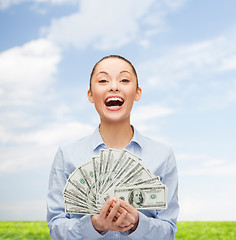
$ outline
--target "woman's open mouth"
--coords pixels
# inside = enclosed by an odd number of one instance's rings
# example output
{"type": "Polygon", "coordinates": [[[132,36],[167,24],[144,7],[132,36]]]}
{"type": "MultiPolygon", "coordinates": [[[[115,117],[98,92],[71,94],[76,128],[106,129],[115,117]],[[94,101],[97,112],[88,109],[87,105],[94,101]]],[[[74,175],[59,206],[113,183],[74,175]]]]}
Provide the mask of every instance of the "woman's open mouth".
{"type": "Polygon", "coordinates": [[[107,108],[107,109],[112,110],[116,110],[120,109],[124,102],[124,100],[120,97],[115,97],[114,96],[106,98],[105,103],[105,104],[107,108]]]}

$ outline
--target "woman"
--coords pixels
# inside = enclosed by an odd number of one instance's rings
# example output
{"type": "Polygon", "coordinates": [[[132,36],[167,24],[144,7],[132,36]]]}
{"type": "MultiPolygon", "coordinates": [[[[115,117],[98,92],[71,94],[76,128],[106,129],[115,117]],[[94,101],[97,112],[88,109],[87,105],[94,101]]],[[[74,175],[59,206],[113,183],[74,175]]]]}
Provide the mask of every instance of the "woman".
{"type": "Polygon", "coordinates": [[[138,78],[134,67],[128,60],[120,56],[114,55],[110,55],[100,60],[93,68],[90,79],[90,88],[88,91],[88,98],[90,102],[94,104],[97,111],[100,117],[100,125],[93,134],[87,137],[70,144],[60,147],[57,153],[51,170],[47,202],[48,206],[48,214],[47,219],[50,230],[51,239],[151,239],[174,239],[176,232],[176,222],[179,209],[177,195],[177,173],[175,159],[171,149],[164,145],[143,136],[130,124],[130,116],[134,101],[138,101],[141,97],[142,91],[138,84],[138,78]],[[91,156],[98,154],[100,150],[105,148],[126,149],[143,159],[143,163],[151,169],[155,175],[160,176],[161,180],[168,188],[168,208],[165,210],[138,210],[126,202],[120,199],[108,199],[102,208],[100,214],[95,215],[65,214],[62,192],[70,173],[73,172],[78,165],[91,159],[91,156]]]}

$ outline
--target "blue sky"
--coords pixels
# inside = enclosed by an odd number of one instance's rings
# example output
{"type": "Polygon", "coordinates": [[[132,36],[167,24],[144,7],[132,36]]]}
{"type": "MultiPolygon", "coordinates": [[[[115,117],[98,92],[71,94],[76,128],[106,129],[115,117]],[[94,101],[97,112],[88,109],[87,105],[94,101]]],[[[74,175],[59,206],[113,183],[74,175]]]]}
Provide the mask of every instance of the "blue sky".
{"type": "Polygon", "coordinates": [[[235,155],[236,115],[236,2],[232,0],[222,1],[216,0],[200,1],[186,0],[131,0],[127,1],[89,0],[0,0],[0,153],[0,220],[44,220],[46,215],[46,195],[49,172],[56,150],[60,144],[82,137],[92,132],[100,120],[93,106],[87,101],[87,93],[90,71],[96,61],[107,54],[118,54],[128,58],[136,67],[143,92],[142,99],[135,104],[132,115],[132,122],[143,134],[170,145],[175,152],[179,174],[179,200],[181,208],[179,220],[236,220],[236,194],[235,190],[236,180],[236,159],[235,155]]]}

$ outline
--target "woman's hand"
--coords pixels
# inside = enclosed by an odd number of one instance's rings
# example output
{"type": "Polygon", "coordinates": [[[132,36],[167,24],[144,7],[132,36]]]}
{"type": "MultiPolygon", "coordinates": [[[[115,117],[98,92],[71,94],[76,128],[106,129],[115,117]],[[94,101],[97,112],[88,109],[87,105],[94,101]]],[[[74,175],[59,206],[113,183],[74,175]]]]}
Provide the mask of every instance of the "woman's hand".
{"type": "Polygon", "coordinates": [[[137,228],[139,220],[139,214],[138,210],[131,205],[124,201],[120,199],[115,199],[116,204],[118,202],[120,203],[120,207],[118,212],[117,213],[115,217],[118,218],[119,218],[120,215],[124,214],[125,210],[127,212],[126,214],[126,218],[124,218],[124,219],[119,226],[122,227],[127,226],[131,224],[133,224],[133,227],[131,228],[133,231],[137,228]]]}
{"type": "Polygon", "coordinates": [[[113,199],[108,199],[103,206],[99,215],[92,215],[91,218],[92,223],[94,227],[98,232],[109,231],[117,231],[124,232],[129,230],[134,227],[133,220],[132,222],[133,219],[125,208],[121,207],[122,206],[120,205],[128,207],[124,204],[125,202],[124,201],[113,199]]]}

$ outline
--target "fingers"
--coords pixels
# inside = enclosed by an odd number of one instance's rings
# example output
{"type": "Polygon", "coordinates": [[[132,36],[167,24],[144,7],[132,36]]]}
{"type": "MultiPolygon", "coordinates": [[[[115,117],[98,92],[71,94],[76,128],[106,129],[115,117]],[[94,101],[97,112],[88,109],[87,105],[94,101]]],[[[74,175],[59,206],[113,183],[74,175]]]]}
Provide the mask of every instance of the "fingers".
{"type": "Polygon", "coordinates": [[[110,212],[107,217],[108,222],[109,221],[113,221],[113,220],[116,215],[118,211],[120,206],[120,202],[116,202],[110,211],[110,212]]]}
{"type": "MultiPolygon", "coordinates": [[[[119,216],[119,213],[122,212],[127,211],[126,217],[121,223],[120,221],[119,227],[128,226],[129,224],[133,224],[133,228],[135,225],[135,230],[137,226],[139,221],[139,213],[137,209],[132,206],[128,203],[120,199],[118,200],[120,203],[120,207],[118,215],[119,216]]],[[[121,217],[117,218],[119,219],[121,217]]]]}
{"type": "Polygon", "coordinates": [[[117,200],[119,199],[108,199],[103,206],[101,210],[99,215],[95,215],[91,217],[92,223],[94,227],[97,231],[110,231],[108,230],[114,231],[118,231],[122,232],[127,231],[132,228],[133,228],[135,223],[132,219],[132,215],[125,210],[125,208],[121,207],[121,201],[117,200]]]}
{"type": "Polygon", "coordinates": [[[119,199],[121,206],[122,207],[128,212],[132,212],[134,209],[135,208],[126,202],[120,199],[119,199]]]}
{"type": "Polygon", "coordinates": [[[107,199],[107,200],[103,206],[100,212],[100,216],[104,218],[106,217],[108,212],[110,211],[108,210],[112,207],[113,201],[113,200],[114,199],[111,198],[107,199]]]}
{"type": "Polygon", "coordinates": [[[114,230],[112,231],[117,231],[124,232],[130,230],[134,225],[135,224],[131,224],[128,226],[122,227],[118,226],[120,227],[114,227],[114,230]]]}
{"type": "MultiPolygon", "coordinates": [[[[117,220],[120,216],[120,215],[126,212],[127,212],[126,216],[126,220],[130,222],[133,222],[134,220],[133,216],[132,215],[132,211],[128,212],[121,204],[120,207],[115,217],[117,220]]],[[[126,226],[128,225],[127,223],[126,226]]]]}
{"type": "Polygon", "coordinates": [[[118,231],[123,232],[127,231],[133,227],[134,225],[134,224],[129,222],[129,221],[126,220],[127,214],[128,214],[127,211],[123,211],[123,213],[118,215],[120,216],[115,220],[117,221],[113,221],[113,225],[114,231],[118,231]]]}
{"type": "Polygon", "coordinates": [[[115,222],[117,226],[120,226],[123,222],[124,224],[124,221],[127,215],[127,212],[125,211],[121,214],[120,215],[115,222]]]}
{"type": "Polygon", "coordinates": [[[130,229],[135,226],[136,223],[138,222],[139,214],[137,210],[129,204],[124,201],[120,199],[112,198],[111,198],[106,201],[101,210],[99,215],[100,217],[100,221],[99,221],[102,226],[102,229],[104,229],[116,231],[126,231],[130,229]]]}

